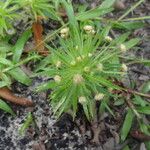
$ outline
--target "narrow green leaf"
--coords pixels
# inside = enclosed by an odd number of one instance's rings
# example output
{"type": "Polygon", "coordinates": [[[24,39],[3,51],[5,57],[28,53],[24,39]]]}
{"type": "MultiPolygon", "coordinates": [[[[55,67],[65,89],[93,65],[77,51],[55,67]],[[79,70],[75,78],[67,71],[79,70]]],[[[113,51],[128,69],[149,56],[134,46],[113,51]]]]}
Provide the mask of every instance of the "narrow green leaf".
{"type": "Polygon", "coordinates": [[[14,52],[13,58],[13,62],[16,63],[18,62],[22,54],[24,47],[25,44],[30,37],[32,32],[30,31],[32,30],[27,30],[27,32],[26,30],[18,40],[14,47],[13,54],[14,52]]]}
{"type": "Polygon", "coordinates": [[[127,115],[126,115],[125,119],[121,132],[121,139],[123,142],[126,138],[129,132],[132,125],[133,117],[134,119],[134,114],[131,109],[128,109],[127,115]]]}
{"type": "Polygon", "coordinates": [[[12,76],[12,77],[21,83],[26,85],[30,85],[31,83],[31,79],[18,67],[19,68],[15,68],[7,72],[12,76]]]}
{"type": "Polygon", "coordinates": [[[124,29],[129,31],[137,29],[144,27],[145,24],[141,22],[117,22],[116,24],[116,21],[113,25],[114,28],[120,29],[124,29]]]}
{"type": "Polygon", "coordinates": [[[12,62],[4,58],[0,58],[0,63],[4,65],[9,65],[10,66],[14,64],[10,63],[12,62]]]}
{"type": "Polygon", "coordinates": [[[98,17],[108,13],[112,11],[114,9],[110,8],[96,8],[85,12],[79,13],[76,18],[77,20],[84,21],[98,17]]]}
{"type": "Polygon", "coordinates": [[[41,85],[36,88],[36,90],[37,92],[42,91],[46,91],[46,90],[54,88],[56,86],[56,82],[52,81],[48,81],[48,82],[41,85]]]}
{"type": "Polygon", "coordinates": [[[145,83],[144,84],[141,91],[144,93],[148,93],[150,90],[150,81],[149,81],[145,83]]]}
{"type": "Polygon", "coordinates": [[[134,103],[139,105],[143,107],[147,105],[148,103],[148,102],[144,100],[144,99],[137,95],[135,95],[134,103]]]}
{"type": "Polygon", "coordinates": [[[100,5],[101,6],[99,7],[104,9],[112,7],[116,0],[104,0],[104,2],[100,5]]]}
{"type": "Polygon", "coordinates": [[[124,43],[124,45],[125,45],[127,49],[129,49],[133,47],[138,44],[140,40],[138,39],[140,38],[133,38],[135,39],[131,39],[130,41],[124,43]]]}
{"type": "Polygon", "coordinates": [[[0,109],[1,109],[6,112],[9,113],[14,116],[15,114],[8,104],[4,102],[4,101],[0,99],[0,109]]]}
{"type": "Polygon", "coordinates": [[[32,112],[29,112],[25,121],[19,130],[19,132],[22,136],[24,134],[26,129],[30,127],[29,126],[33,123],[33,117],[31,113],[32,112]]]}
{"type": "Polygon", "coordinates": [[[125,150],[130,150],[129,146],[127,145],[122,149],[125,150]]]}
{"type": "Polygon", "coordinates": [[[124,41],[129,37],[130,33],[128,32],[119,36],[115,39],[114,38],[113,43],[117,44],[118,45],[124,43],[122,42],[126,42],[124,41]]]}
{"type": "Polygon", "coordinates": [[[137,107],[136,110],[140,113],[141,113],[145,114],[150,115],[150,106],[147,106],[143,107],[137,107]]]}

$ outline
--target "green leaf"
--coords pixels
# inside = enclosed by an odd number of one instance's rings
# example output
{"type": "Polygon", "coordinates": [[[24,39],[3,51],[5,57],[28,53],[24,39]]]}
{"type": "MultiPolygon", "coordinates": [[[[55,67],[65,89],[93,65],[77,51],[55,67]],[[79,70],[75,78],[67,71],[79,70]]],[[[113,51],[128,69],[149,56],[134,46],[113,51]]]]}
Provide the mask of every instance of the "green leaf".
{"type": "Polygon", "coordinates": [[[133,38],[135,39],[131,39],[130,41],[124,43],[124,45],[125,45],[127,49],[129,49],[133,47],[138,44],[140,40],[138,39],[140,38],[133,38]]]}
{"type": "Polygon", "coordinates": [[[9,65],[10,66],[14,64],[10,63],[12,62],[4,58],[0,58],[0,63],[4,65],[9,65]]]}
{"type": "Polygon", "coordinates": [[[0,88],[1,88],[8,85],[9,84],[4,81],[0,81],[0,88]]]}
{"type": "Polygon", "coordinates": [[[122,88],[114,84],[110,81],[102,77],[98,76],[99,77],[95,78],[99,83],[107,87],[119,90],[122,88]]]}
{"type": "Polygon", "coordinates": [[[144,99],[137,95],[135,95],[134,103],[139,105],[143,107],[147,105],[149,103],[144,100],[144,99]]]}
{"type": "Polygon", "coordinates": [[[122,42],[126,42],[124,41],[129,37],[130,33],[128,32],[119,36],[115,39],[114,38],[113,43],[117,44],[118,45],[124,43],[122,42]]]}
{"type": "Polygon", "coordinates": [[[114,103],[115,106],[119,106],[124,104],[124,99],[121,98],[116,101],[114,103]]]}
{"type": "Polygon", "coordinates": [[[26,129],[30,127],[29,126],[33,123],[33,117],[31,112],[29,112],[25,121],[19,130],[19,132],[22,136],[24,134],[26,129]]]}
{"type": "Polygon", "coordinates": [[[6,112],[9,113],[14,116],[15,114],[8,104],[4,102],[4,101],[0,99],[0,109],[1,109],[6,112]]]}
{"type": "Polygon", "coordinates": [[[99,7],[104,9],[112,7],[116,0],[104,0],[104,2],[100,5],[101,6],[99,7]]]}
{"type": "Polygon", "coordinates": [[[128,109],[127,115],[126,115],[125,119],[121,132],[121,139],[123,142],[126,138],[129,132],[132,125],[133,117],[134,119],[134,114],[131,109],[128,109]]]}
{"type": "Polygon", "coordinates": [[[27,30],[27,32],[26,30],[18,40],[15,45],[13,51],[14,55],[13,56],[13,62],[15,63],[19,62],[21,56],[24,48],[24,46],[27,41],[30,37],[32,32],[30,31],[32,30],[27,30]]]}
{"type": "Polygon", "coordinates": [[[127,145],[122,149],[125,150],[130,150],[129,146],[127,145]]]}
{"type": "Polygon", "coordinates": [[[150,81],[149,81],[145,83],[144,84],[141,91],[144,93],[148,93],[150,90],[150,81]]]}
{"type": "Polygon", "coordinates": [[[129,31],[132,30],[138,29],[144,27],[145,24],[141,22],[116,22],[118,23],[114,23],[113,26],[114,28],[121,29],[125,29],[129,31]]]}
{"type": "Polygon", "coordinates": [[[150,106],[147,106],[143,107],[137,107],[136,110],[140,113],[141,113],[145,114],[150,115],[150,106]]]}
{"type": "Polygon", "coordinates": [[[7,72],[12,76],[12,77],[21,83],[26,85],[30,85],[31,83],[31,79],[18,67],[19,68],[15,68],[7,72]]]}
{"type": "Polygon", "coordinates": [[[85,12],[79,13],[76,18],[77,20],[84,21],[98,17],[108,13],[112,11],[114,9],[110,8],[96,8],[85,12]]]}
{"type": "Polygon", "coordinates": [[[82,107],[83,105],[83,109],[86,116],[89,121],[90,119],[90,117],[88,108],[87,104],[83,104],[82,107]]]}
{"type": "Polygon", "coordinates": [[[37,92],[42,91],[46,91],[46,90],[54,88],[56,86],[56,82],[52,81],[48,81],[48,82],[41,85],[36,88],[36,90],[37,92]]]}

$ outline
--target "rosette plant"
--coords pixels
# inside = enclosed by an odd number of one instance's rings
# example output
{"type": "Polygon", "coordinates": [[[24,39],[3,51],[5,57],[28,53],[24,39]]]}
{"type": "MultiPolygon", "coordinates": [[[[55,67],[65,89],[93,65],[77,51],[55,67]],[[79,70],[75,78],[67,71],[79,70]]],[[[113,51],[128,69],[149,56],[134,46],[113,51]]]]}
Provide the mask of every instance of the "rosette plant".
{"type": "Polygon", "coordinates": [[[112,113],[111,110],[107,104],[111,97],[116,99],[116,96],[109,91],[116,90],[121,90],[123,89],[114,83],[115,80],[119,80],[126,74],[128,69],[126,65],[121,63],[119,57],[139,42],[138,38],[128,40],[129,33],[126,33],[114,39],[109,36],[109,32],[111,28],[110,25],[100,28],[94,24],[89,24],[85,25],[84,23],[77,21],[77,19],[74,15],[73,9],[71,3],[64,1],[62,3],[64,6],[68,15],[69,21],[69,25],[62,29],[57,37],[59,41],[59,46],[57,43],[57,47],[52,41],[53,46],[46,45],[51,51],[51,55],[46,57],[39,66],[37,70],[38,74],[50,77],[51,80],[37,88],[40,90],[53,89],[50,96],[51,104],[55,114],[59,117],[65,112],[71,111],[74,118],[75,117],[78,109],[78,104],[81,104],[88,120],[95,119],[97,111],[96,106],[97,101],[101,101],[100,109],[103,109],[104,107],[112,113]]]}

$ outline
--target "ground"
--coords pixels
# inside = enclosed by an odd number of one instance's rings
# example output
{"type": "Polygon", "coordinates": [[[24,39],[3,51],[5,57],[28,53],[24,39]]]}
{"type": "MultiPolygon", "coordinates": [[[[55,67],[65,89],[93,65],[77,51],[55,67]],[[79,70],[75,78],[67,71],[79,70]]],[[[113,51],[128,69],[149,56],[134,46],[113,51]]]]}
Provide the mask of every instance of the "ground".
{"type": "MultiPolygon", "coordinates": [[[[37,105],[33,108],[27,108],[19,107],[15,105],[10,104],[17,114],[17,116],[13,117],[1,111],[0,112],[0,150],[28,150],[32,149],[37,150],[58,150],[56,149],[69,150],[76,149],[83,150],[111,150],[115,149],[117,150],[121,150],[123,146],[127,143],[131,144],[132,150],[137,150],[141,148],[144,144],[130,138],[121,145],[116,144],[118,139],[119,133],[119,127],[122,122],[124,117],[120,112],[122,112],[124,108],[117,108],[118,116],[116,119],[112,119],[107,113],[102,116],[102,121],[100,125],[101,127],[100,144],[98,145],[93,144],[90,140],[93,136],[89,127],[87,130],[81,134],[81,130],[78,123],[83,124],[85,123],[79,118],[77,122],[73,122],[70,116],[66,114],[58,121],[54,117],[50,106],[48,100],[48,93],[40,93],[38,94],[34,92],[34,88],[38,85],[43,81],[48,79],[36,78],[31,86],[27,87],[18,83],[14,83],[12,86],[13,91],[18,95],[27,97],[33,100],[37,105]],[[19,133],[19,128],[25,119],[28,112],[32,111],[32,112],[35,117],[36,124],[34,128],[30,127],[25,135],[21,136],[19,133]]],[[[150,42],[149,44],[150,36],[150,26],[146,25],[148,26],[143,29],[139,29],[134,32],[134,36],[139,36],[143,39],[141,43],[138,51],[132,52],[128,55],[133,55],[150,59],[150,42]]],[[[150,80],[150,68],[146,67],[142,65],[131,65],[130,67],[129,74],[130,80],[135,80],[137,88],[144,82],[150,80]]],[[[143,16],[150,15],[150,4],[149,0],[146,1],[139,7],[133,12],[132,16],[143,16]]],[[[124,0],[127,9],[137,0],[124,0]]],[[[123,11],[115,12],[110,15],[114,16],[119,16],[123,11]]],[[[90,6],[94,6],[99,2],[92,1],[90,6]]],[[[87,0],[79,0],[81,3],[85,3],[87,0]]],[[[150,20],[146,22],[150,25],[150,20]]]]}

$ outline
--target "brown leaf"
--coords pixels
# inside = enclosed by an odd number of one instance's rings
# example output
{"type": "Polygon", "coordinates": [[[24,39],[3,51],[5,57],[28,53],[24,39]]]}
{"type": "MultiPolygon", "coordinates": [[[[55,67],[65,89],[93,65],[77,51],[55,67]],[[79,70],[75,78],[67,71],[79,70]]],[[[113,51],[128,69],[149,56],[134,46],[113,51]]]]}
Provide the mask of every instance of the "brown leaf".
{"type": "Polygon", "coordinates": [[[28,99],[20,97],[15,96],[12,92],[12,91],[7,88],[8,87],[2,87],[4,88],[0,88],[0,97],[6,100],[19,105],[26,106],[33,106],[33,102],[28,99]]]}
{"type": "Polygon", "coordinates": [[[38,52],[39,50],[39,52],[44,50],[43,36],[42,35],[43,31],[43,27],[40,22],[34,22],[32,26],[32,29],[34,34],[34,38],[37,50],[38,52]]]}

